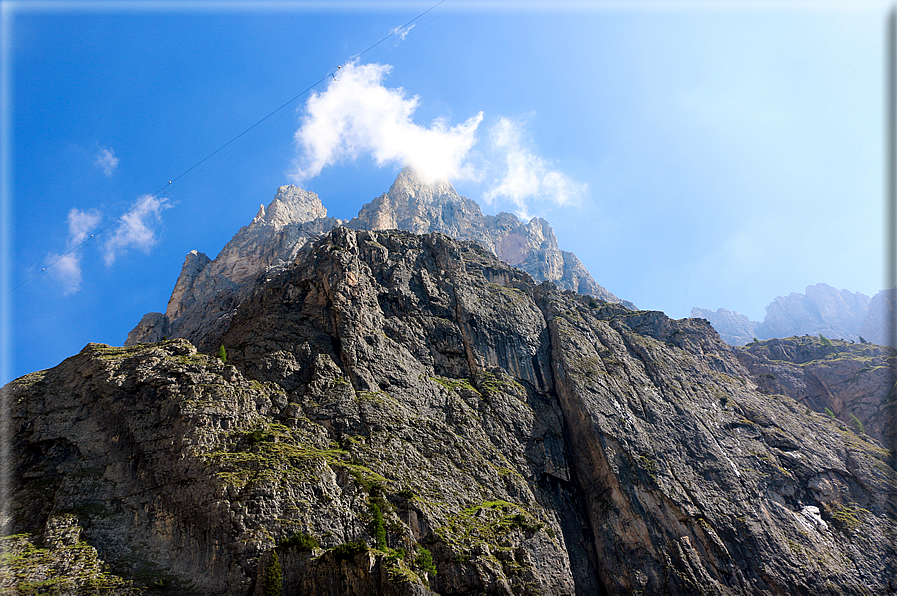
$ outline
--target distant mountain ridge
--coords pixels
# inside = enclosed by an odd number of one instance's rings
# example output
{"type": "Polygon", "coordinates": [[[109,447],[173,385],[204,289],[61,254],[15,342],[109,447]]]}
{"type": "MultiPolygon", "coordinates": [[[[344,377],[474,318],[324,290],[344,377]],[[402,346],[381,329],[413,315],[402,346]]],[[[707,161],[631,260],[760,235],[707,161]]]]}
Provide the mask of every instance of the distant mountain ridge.
{"type": "Polygon", "coordinates": [[[762,322],[753,321],[743,314],[723,308],[712,310],[693,307],[690,316],[707,319],[728,344],[738,346],[746,345],[756,338],[761,340],[802,335],[817,335],[854,341],[862,340],[881,345],[894,345],[888,333],[888,321],[893,320],[895,309],[895,290],[882,290],[872,297],[845,289],[839,290],[824,283],[808,286],[804,294],[792,293],[787,296],[779,296],[766,307],[766,316],[762,322]]]}
{"type": "Polygon", "coordinates": [[[404,168],[388,191],[362,207],[357,217],[349,221],[328,217],[326,209],[316,194],[291,185],[281,186],[268,207],[262,205],[250,224],[241,228],[214,259],[196,250],[188,253],[165,312],[148,313],[128,335],[125,345],[159,341],[164,338],[182,337],[189,339],[202,350],[212,348],[208,343],[224,329],[258,275],[290,265],[308,241],[341,225],[358,230],[399,229],[417,234],[440,232],[456,239],[478,242],[505,262],[528,273],[537,281],[552,281],[561,289],[590,295],[607,302],[620,303],[629,308],[636,308],[631,302],[622,300],[598,284],[574,254],[560,249],[553,231],[547,221],[537,217],[525,224],[513,214],[484,215],[475,201],[459,195],[447,180],[426,184],[409,168],[404,168]]]}

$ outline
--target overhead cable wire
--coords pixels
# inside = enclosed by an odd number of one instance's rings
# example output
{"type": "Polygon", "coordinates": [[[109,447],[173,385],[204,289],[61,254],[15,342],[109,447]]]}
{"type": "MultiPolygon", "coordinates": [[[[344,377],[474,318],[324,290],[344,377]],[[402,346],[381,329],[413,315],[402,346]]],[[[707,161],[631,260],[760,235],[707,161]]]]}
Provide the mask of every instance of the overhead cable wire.
{"type": "MultiPolygon", "coordinates": [[[[167,193],[167,189],[173,184],[183,178],[253,130],[279,112],[329,79],[334,78],[342,66],[338,66],[321,78],[213,151],[162,186],[152,194],[147,195],[118,217],[83,240],[55,258],[39,271],[12,288],[5,296],[10,295],[57,264],[64,258],[85,246],[90,241],[118,223],[123,222],[126,217],[133,213],[151,199],[158,198],[160,194],[167,193]]],[[[406,35],[411,33],[407,28],[445,2],[446,0],[439,1],[403,25],[393,29],[385,36],[361,52],[350,57],[345,63],[351,62],[360,58],[393,36],[406,30],[406,35]]],[[[430,22],[445,13],[441,13],[429,21],[430,22]]]]}

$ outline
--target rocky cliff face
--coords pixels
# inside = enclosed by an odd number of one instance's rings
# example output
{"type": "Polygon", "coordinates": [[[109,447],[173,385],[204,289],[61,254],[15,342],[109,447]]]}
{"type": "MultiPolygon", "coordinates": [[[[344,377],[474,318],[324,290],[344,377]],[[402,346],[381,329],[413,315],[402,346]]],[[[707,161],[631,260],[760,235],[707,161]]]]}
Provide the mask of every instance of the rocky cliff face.
{"type": "MultiPolygon", "coordinates": [[[[671,320],[661,313],[633,311],[561,290],[506,265],[478,244],[454,241],[445,235],[335,229],[300,249],[293,262],[259,277],[223,324],[207,334],[209,344],[226,346],[227,362],[201,354],[184,338],[121,348],[93,344],[55,368],[18,379],[5,388],[11,398],[13,516],[10,531],[50,553],[54,528],[81,528],[73,539],[96,551],[106,566],[97,571],[119,582],[105,593],[263,594],[279,571],[284,594],[831,594],[889,593],[897,590],[897,558],[890,540],[897,528],[897,482],[891,454],[876,441],[782,394],[765,393],[759,379],[702,319],[671,320]]],[[[39,576],[43,563],[33,560],[29,571],[39,576]]]]}
{"type": "Polygon", "coordinates": [[[126,345],[158,341],[165,337],[188,337],[204,348],[210,347],[203,340],[208,335],[219,334],[225,328],[236,307],[245,296],[253,280],[260,272],[292,262],[301,247],[311,238],[316,237],[342,223],[339,219],[330,218],[317,195],[290,185],[281,186],[267,209],[261,205],[258,213],[249,225],[240,229],[213,260],[203,253],[194,250],[187,255],[165,313],[148,313],[128,335],[126,345]]]}
{"type": "Polygon", "coordinates": [[[872,299],[862,293],[836,289],[826,284],[807,286],[805,294],[794,293],[778,297],[766,307],[766,316],[762,322],[751,321],[745,315],[722,308],[716,311],[694,307],[690,316],[708,319],[729,345],[742,346],[756,338],[761,339],[781,338],[807,334],[858,341],[862,338],[867,341],[883,345],[892,345],[893,340],[888,331],[894,320],[894,290],[878,292],[872,299]]]}
{"type": "MultiPolygon", "coordinates": [[[[165,337],[186,337],[203,350],[212,349],[207,339],[223,331],[240,303],[257,275],[292,261],[304,243],[345,222],[326,216],[326,211],[317,195],[289,185],[282,186],[266,210],[264,205],[250,224],[239,231],[214,260],[196,250],[188,254],[165,313],[148,313],[128,335],[126,345],[158,341],[165,337]]],[[[554,281],[559,287],[635,308],[630,302],[622,301],[597,283],[574,254],[560,250],[552,229],[544,219],[535,218],[526,224],[510,213],[484,217],[476,202],[458,195],[449,182],[422,183],[412,170],[406,168],[399,175],[389,191],[363,207],[358,216],[347,223],[348,227],[367,230],[400,229],[420,234],[440,231],[454,238],[477,241],[505,262],[527,272],[539,281],[554,281]]]]}
{"type": "Polygon", "coordinates": [[[866,343],[862,344],[804,336],[750,343],[737,352],[739,360],[757,379],[759,390],[766,393],[787,395],[816,412],[828,413],[861,433],[866,433],[892,448],[897,438],[897,390],[895,374],[897,370],[897,351],[893,348],[866,343]]]}

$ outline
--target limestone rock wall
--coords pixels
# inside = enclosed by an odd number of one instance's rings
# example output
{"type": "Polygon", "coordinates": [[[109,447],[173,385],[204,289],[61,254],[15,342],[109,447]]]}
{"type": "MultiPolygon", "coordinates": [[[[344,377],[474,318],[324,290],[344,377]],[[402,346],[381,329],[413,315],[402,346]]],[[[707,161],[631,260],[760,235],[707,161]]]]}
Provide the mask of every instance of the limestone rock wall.
{"type": "MultiPolygon", "coordinates": [[[[399,175],[390,190],[362,208],[358,216],[346,225],[355,229],[376,230],[399,229],[419,234],[440,232],[457,239],[477,242],[508,264],[526,271],[537,281],[552,281],[561,288],[592,295],[600,299],[612,302],[622,302],[619,298],[597,284],[581,262],[572,253],[561,251],[553,231],[547,221],[541,218],[533,218],[528,222],[523,222],[513,214],[503,212],[493,216],[485,216],[476,202],[458,195],[450,183],[444,181],[429,185],[422,182],[411,168],[405,168],[399,175]]],[[[626,302],[627,307],[634,308],[633,304],[626,302]]]]}
{"type": "Polygon", "coordinates": [[[269,270],[252,284],[225,323],[208,334],[208,344],[226,346],[227,363],[203,354],[183,339],[119,348],[93,344],[55,368],[23,377],[6,386],[11,405],[13,505],[8,530],[44,542],[60,516],[75,516],[83,543],[95,549],[122,586],[106,593],[261,594],[276,552],[284,594],[743,594],[860,594],[896,591],[894,457],[880,443],[784,395],[764,393],[756,376],[703,320],[672,321],[661,313],[633,311],[537,283],[475,243],[459,242],[443,235],[338,228],[300,249],[292,264],[269,270]]]}

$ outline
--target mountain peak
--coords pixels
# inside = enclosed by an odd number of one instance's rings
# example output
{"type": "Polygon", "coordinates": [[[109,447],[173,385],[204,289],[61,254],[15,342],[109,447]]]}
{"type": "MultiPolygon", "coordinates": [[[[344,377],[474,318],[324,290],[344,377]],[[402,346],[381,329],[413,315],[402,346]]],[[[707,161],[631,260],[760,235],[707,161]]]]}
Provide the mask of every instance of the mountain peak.
{"type": "Polygon", "coordinates": [[[444,179],[427,180],[415,170],[409,166],[405,166],[398,176],[387,194],[390,198],[405,201],[412,198],[417,202],[431,203],[435,201],[442,202],[447,200],[457,202],[461,198],[448,180],[444,179]]]}
{"type": "Polygon", "coordinates": [[[284,185],[279,187],[277,193],[265,210],[260,210],[254,221],[263,221],[279,229],[286,225],[305,223],[327,217],[327,211],[317,194],[302,189],[293,185],[284,185]]]}

